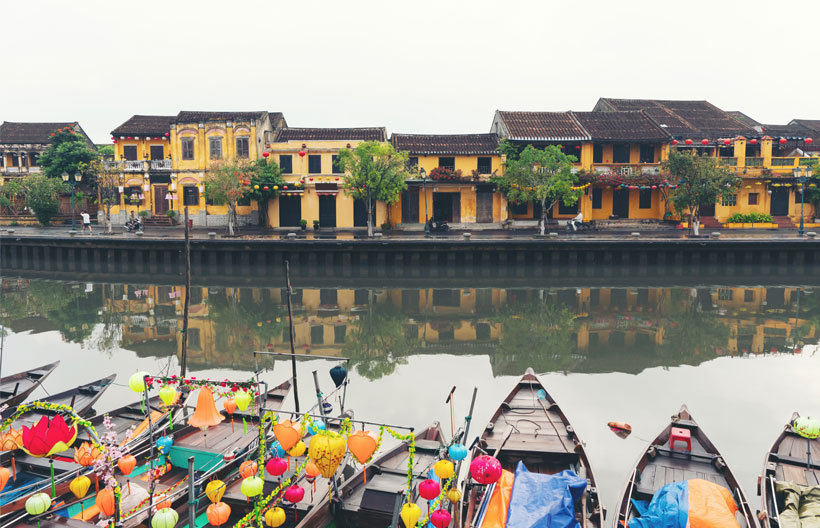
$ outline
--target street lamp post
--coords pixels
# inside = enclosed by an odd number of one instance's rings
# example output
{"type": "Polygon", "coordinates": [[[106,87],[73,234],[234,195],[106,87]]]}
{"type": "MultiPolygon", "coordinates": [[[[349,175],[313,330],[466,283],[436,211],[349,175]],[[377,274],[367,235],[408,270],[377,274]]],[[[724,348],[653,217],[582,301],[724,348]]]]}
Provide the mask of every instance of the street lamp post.
{"type": "Polygon", "coordinates": [[[798,233],[800,237],[804,237],[804,199],[806,183],[812,176],[812,171],[811,167],[802,167],[798,166],[793,169],[793,173],[798,183],[800,183],[801,201],[801,210],[800,223],[798,233]]]}
{"type": "Polygon", "coordinates": [[[427,176],[426,169],[422,168],[419,170],[419,174],[423,181],[423,186],[425,209],[425,222],[424,227],[425,237],[429,237],[430,232],[428,218],[427,198],[426,185],[426,174],[427,176]]]}
{"type": "Polygon", "coordinates": [[[61,176],[62,180],[70,185],[71,189],[72,222],[72,231],[76,230],[75,207],[75,190],[76,186],[82,179],[82,174],[78,171],[73,175],[73,179],[67,172],[63,172],[61,176]]]}

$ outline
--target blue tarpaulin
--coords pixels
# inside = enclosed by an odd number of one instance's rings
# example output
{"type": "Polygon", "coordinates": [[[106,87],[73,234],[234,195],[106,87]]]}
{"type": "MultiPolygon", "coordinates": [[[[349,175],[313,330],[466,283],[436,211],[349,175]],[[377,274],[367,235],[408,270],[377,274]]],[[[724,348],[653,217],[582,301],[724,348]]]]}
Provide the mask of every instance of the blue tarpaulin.
{"type": "Polygon", "coordinates": [[[634,506],[640,517],[629,521],[630,528],[687,528],[689,503],[688,496],[688,481],[670,483],[663,487],[653,496],[651,501],[648,505],[643,501],[632,501],[634,506]]]}
{"type": "Polygon", "coordinates": [[[516,469],[507,520],[507,528],[579,528],[579,524],[575,517],[575,504],[580,498],[586,487],[586,481],[568,469],[553,475],[529,472],[521,461],[516,469]]]}

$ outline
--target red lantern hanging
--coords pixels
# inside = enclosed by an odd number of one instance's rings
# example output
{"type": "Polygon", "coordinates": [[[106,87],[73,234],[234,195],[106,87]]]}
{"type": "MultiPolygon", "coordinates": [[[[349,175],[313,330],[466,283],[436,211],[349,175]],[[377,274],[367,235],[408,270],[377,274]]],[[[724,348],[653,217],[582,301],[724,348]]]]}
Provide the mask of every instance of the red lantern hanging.
{"type": "Polygon", "coordinates": [[[262,155],[264,158],[268,158],[270,155],[271,154],[267,151],[266,151],[262,153],[262,155]]]}
{"type": "Polygon", "coordinates": [[[753,145],[757,144],[758,140],[754,138],[753,138],[748,142],[753,145]]]}
{"type": "Polygon", "coordinates": [[[265,467],[268,474],[272,476],[277,477],[283,474],[288,468],[288,463],[284,458],[274,457],[267,462],[265,467]]]}
{"type": "Polygon", "coordinates": [[[781,137],[779,140],[779,144],[781,144],[782,145],[787,143],[787,140],[785,138],[781,137]]]}
{"type": "Polygon", "coordinates": [[[690,139],[686,139],[685,142],[686,145],[690,145],[694,142],[690,139]]]}
{"type": "Polygon", "coordinates": [[[671,143],[673,145],[677,145],[679,143],[677,139],[673,139],[671,143]]]}
{"type": "Polygon", "coordinates": [[[726,139],[723,141],[724,145],[728,145],[727,146],[731,144],[731,140],[730,139],[726,139]]]}
{"type": "Polygon", "coordinates": [[[707,139],[702,139],[701,142],[702,145],[707,145],[709,144],[709,140],[707,139]]]}
{"type": "Polygon", "coordinates": [[[295,504],[299,502],[304,498],[305,492],[304,488],[298,485],[291,485],[285,490],[284,497],[287,501],[295,504]]]}
{"type": "Polygon", "coordinates": [[[286,186],[283,186],[284,191],[285,190],[288,190],[288,186],[284,185],[286,186]]]}
{"type": "Polygon", "coordinates": [[[307,153],[303,150],[300,150],[298,153],[298,154],[300,157],[304,157],[306,154],[307,153]]]}
{"type": "Polygon", "coordinates": [[[804,138],[804,143],[807,144],[811,144],[813,141],[814,140],[810,137],[806,137],[808,138],[804,138]]]}

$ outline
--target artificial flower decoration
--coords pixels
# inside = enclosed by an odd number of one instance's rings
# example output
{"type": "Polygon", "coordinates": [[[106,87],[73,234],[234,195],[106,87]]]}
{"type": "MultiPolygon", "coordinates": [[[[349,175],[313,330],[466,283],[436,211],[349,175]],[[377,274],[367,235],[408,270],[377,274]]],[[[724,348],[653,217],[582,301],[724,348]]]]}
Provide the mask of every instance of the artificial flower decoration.
{"type": "Polygon", "coordinates": [[[83,442],[79,448],[75,447],[74,461],[82,466],[87,467],[93,465],[96,460],[100,457],[101,453],[97,447],[92,446],[90,442],[83,442]]]}
{"type": "Polygon", "coordinates": [[[55,454],[67,450],[77,438],[78,431],[76,426],[69,427],[61,415],[57,415],[52,418],[44,415],[37,424],[31,428],[23,426],[22,430],[23,450],[30,455],[37,457],[50,457],[55,454]]]}
{"type": "Polygon", "coordinates": [[[8,451],[20,448],[22,447],[22,437],[21,432],[10,427],[7,432],[0,434],[0,451],[8,451]]]}

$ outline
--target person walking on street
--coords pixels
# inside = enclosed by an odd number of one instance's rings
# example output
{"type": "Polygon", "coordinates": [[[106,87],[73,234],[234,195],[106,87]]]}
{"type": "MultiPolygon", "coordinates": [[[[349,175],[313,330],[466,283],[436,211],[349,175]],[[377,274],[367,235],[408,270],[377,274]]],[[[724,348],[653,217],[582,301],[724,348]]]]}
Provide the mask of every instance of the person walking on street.
{"type": "Polygon", "coordinates": [[[86,227],[91,235],[92,231],[91,225],[90,216],[87,210],[82,210],[81,214],[82,222],[82,228],[81,232],[85,232],[86,227]]]}
{"type": "Polygon", "coordinates": [[[573,231],[577,231],[578,225],[584,224],[583,223],[583,217],[582,213],[579,209],[576,216],[571,220],[570,221],[570,225],[572,226],[573,230],[573,231]]]}

